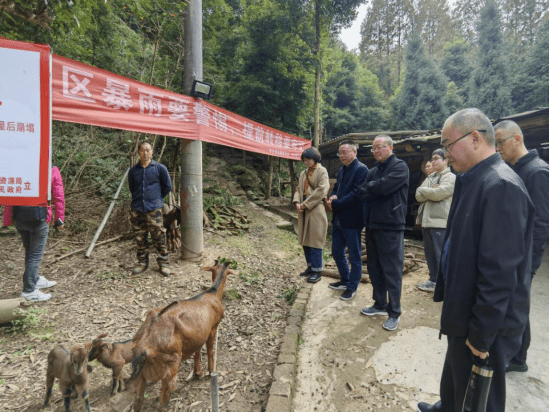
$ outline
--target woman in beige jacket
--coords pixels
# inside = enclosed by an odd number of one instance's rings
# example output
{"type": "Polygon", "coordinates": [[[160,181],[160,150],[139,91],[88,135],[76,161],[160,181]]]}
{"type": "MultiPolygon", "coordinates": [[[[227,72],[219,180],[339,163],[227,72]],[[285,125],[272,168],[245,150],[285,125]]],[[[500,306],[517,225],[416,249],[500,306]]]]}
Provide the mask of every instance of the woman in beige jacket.
{"type": "Polygon", "coordinates": [[[316,148],[310,147],[302,153],[301,158],[307,168],[300,174],[298,186],[293,198],[293,204],[298,212],[298,241],[303,247],[308,268],[299,275],[308,277],[307,282],[314,283],[320,280],[323,263],[322,251],[325,245],[328,221],[323,200],[327,195],[329,188],[328,172],[320,163],[321,155],[316,148]]]}
{"type": "Polygon", "coordinates": [[[418,210],[417,223],[422,225],[424,248],[429,271],[429,280],[416,286],[421,290],[433,292],[435,288],[446,226],[453,195],[456,177],[450,170],[447,159],[445,159],[445,152],[441,149],[436,149],[432,154],[432,168],[433,172],[428,176],[417,190],[415,196],[417,201],[421,203],[418,210]]]}

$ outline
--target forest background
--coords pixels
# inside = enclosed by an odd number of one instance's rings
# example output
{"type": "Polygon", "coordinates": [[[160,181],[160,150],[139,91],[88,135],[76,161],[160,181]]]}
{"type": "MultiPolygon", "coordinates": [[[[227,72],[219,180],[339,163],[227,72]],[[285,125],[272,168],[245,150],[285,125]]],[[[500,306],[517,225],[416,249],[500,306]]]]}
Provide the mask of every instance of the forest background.
{"type": "MultiPolygon", "coordinates": [[[[451,4],[445,0],[230,0],[203,0],[203,41],[204,81],[214,84],[213,103],[253,120],[302,137],[314,139],[315,129],[320,131],[321,142],[352,132],[386,130],[422,130],[440,128],[448,115],[463,107],[478,107],[493,119],[520,112],[548,106],[549,66],[548,0],[456,0],[451,4]],[[368,10],[361,28],[361,40],[358,50],[348,51],[337,34],[354,21],[359,5],[368,2],[368,10]],[[315,128],[317,109],[319,113],[319,127],[315,128]]],[[[159,87],[183,94],[184,42],[183,19],[186,1],[164,0],[60,0],[48,3],[41,0],[0,0],[0,36],[10,39],[49,44],[54,53],[159,87]]],[[[82,187],[102,193],[108,185],[111,192],[136,149],[136,142],[145,137],[134,133],[66,123],[54,122],[54,163],[58,164],[71,189],[82,187]]],[[[176,164],[178,139],[149,135],[155,142],[156,157],[163,156],[176,164]]]]}

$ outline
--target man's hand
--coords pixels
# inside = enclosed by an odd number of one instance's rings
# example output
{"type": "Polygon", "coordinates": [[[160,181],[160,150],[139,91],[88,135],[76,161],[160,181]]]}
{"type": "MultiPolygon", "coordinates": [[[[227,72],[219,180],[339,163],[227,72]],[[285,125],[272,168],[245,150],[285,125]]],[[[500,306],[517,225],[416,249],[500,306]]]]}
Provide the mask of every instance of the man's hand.
{"type": "Polygon", "coordinates": [[[470,349],[473,354],[481,359],[485,359],[489,356],[489,352],[481,352],[474,348],[468,340],[466,340],[466,344],[470,349]]]}

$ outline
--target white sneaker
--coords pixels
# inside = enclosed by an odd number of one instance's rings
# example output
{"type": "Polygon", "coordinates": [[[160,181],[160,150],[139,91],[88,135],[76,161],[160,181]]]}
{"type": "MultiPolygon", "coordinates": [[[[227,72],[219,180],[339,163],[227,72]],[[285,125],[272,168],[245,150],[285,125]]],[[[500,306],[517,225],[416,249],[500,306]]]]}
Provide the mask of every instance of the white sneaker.
{"type": "Polygon", "coordinates": [[[45,301],[51,298],[51,294],[47,294],[42,292],[38,289],[36,289],[32,292],[28,293],[22,292],[20,295],[20,297],[24,298],[29,301],[45,301]]]}
{"type": "Polygon", "coordinates": [[[38,280],[36,284],[36,288],[39,289],[43,289],[52,287],[56,285],[58,283],[55,281],[50,281],[48,280],[44,277],[40,275],[39,274],[38,280]]]}

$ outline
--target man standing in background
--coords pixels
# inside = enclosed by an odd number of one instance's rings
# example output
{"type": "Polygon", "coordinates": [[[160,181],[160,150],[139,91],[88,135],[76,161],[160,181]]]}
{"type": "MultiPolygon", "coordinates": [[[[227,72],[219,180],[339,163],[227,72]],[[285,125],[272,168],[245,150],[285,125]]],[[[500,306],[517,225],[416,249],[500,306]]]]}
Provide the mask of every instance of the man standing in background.
{"type": "Polygon", "coordinates": [[[374,139],[372,151],[377,162],[369,172],[364,182],[359,189],[359,198],[366,201],[367,255],[367,266],[370,279],[372,283],[374,306],[362,308],[361,313],[368,316],[381,315],[387,315],[388,319],[383,324],[384,329],[392,331],[397,329],[401,313],[400,301],[402,286],[404,243],[404,236],[409,180],[409,170],[407,164],[393,155],[393,141],[389,136],[381,135],[374,139]]]}
{"type": "Polygon", "coordinates": [[[141,142],[138,147],[139,162],[130,169],[128,177],[130,191],[132,195],[131,212],[131,220],[136,238],[138,265],[133,271],[134,274],[140,274],[148,268],[149,261],[148,246],[148,232],[151,233],[152,242],[157,251],[157,260],[161,274],[165,276],[170,275],[166,236],[166,230],[163,226],[163,217],[162,210],[164,203],[163,199],[172,189],[171,180],[167,169],[164,165],[152,160],[152,145],[148,142],[141,142]]]}
{"type": "MultiPolygon", "coordinates": [[[[549,226],[549,165],[540,159],[536,150],[528,151],[525,146],[522,130],[514,121],[506,120],[495,125],[495,141],[497,150],[505,161],[510,164],[512,168],[524,182],[530,197],[535,207],[535,218],[533,236],[533,245],[531,271],[532,278],[541,264],[543,254],[547,245],[549,226]]],[[[522,337],[522,346],[508,364],[506,371],[524,372],[528,370],[526,360],[531,338],[529,320],[522,337]]]]}
{"type": "Polygon", "coordinates": [[[340,144],[338,155],[343,166],[339,171],[336,182],[328,202],[333,212],[332,245],[332,253],[340,275],[340,281],[329,284],[329,288],[337,290],[344,290],[341,299],[348,300],[354,297],[362,275],[361,246],[361,233],[365,225],[365,217],[364,204],[358,197],[357,191],[359,186],[364,180],[369,168],[357,159],[357,149],[354,143],[346,141],[340,144]],[[349,263],[345,251],[347,246],[349,253],[349,263]]]}
{"type": "Polygon", "coordinates": [[[440,332],[446,335],[448,345],[440,385],[441,401],[433,405],[422,402],[418,404],[418,412],[457,412],[462,410],[474,357],[485,361],[493,371],[486,412],[505,412],[506,388],[506,364],[521,346],[521,337],[528,318],[534,208],[523,182],[503,161],[496,152],[493,125],[480,109],[468,108],[457,112],[447,119],[442,130],[441,142],[450,166],[458,173],[446,230],[442,257],[434,294],[434,301],[443,302],[441,317],[440,332]]]}

